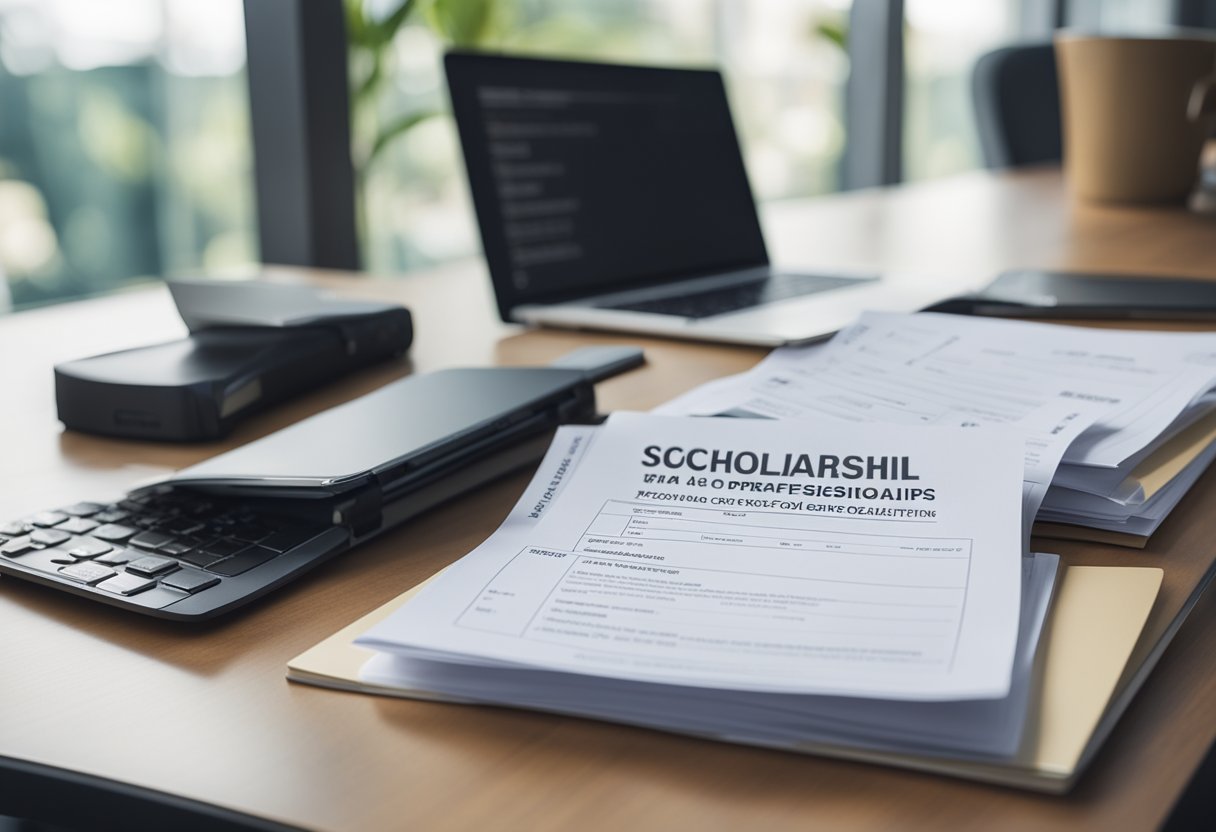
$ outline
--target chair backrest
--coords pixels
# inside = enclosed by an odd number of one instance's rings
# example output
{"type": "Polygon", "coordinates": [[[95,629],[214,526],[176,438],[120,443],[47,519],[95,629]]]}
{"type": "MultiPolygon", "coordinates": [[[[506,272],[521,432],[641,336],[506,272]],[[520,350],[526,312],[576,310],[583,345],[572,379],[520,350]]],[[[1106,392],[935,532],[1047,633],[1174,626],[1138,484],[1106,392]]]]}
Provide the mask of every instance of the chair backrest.
{"type": "Polygon", "coordinates": [[[976,62],[972,77],[972,89],[981,148],[986,166],[991,169],[1062,160],[1060,106],[1056,62],[1052,43],[1008,46],[985,54],[976,62]]]}

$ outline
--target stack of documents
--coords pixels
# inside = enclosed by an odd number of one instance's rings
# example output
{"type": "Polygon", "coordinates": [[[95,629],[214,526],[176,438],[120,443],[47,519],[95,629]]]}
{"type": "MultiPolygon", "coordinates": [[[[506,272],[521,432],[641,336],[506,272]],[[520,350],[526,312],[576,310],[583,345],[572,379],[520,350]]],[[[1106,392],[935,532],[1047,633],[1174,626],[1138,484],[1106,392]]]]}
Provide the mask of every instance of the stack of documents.
{"type": "Polygon", "coordinates": [[[1132,332],[945,315],[868,313],[824,346],[778,349],[750,372],[711,383],[658,409],[661,413],[804,420],[828,417],[854,422],[962,426],[1003,425],[1020,427],[1032,440],[1027,452],[1026,486],[1038,492],[1037,520],[1071,536],[1089,536],[1077,528],[1117,533],[1119,542],[1142,546],[1216,455],[1216,337],[1211,334],[1132,332]]]}
{"type": "Polygon", "coordinates": [[[456,698],[551,710],[699,733],[713,732],[760,744],[836,741],[888,749],[1009,755],[1020,740],[1030,668],[1056,573],[1055,556],[1023,560],[1021,544],[1022,438],[1007,430],[896,429],[879,434],[844,424],[813,432],[797,425],[617,414],[603,428],[563,433],[565,472],[532,500],[536,521],[519,529],[509,525],[448,570],[401,611],[358,641],[383,652],[363,672],[370,682],[420,687],[456,698]],[[970,462],[982,452],[989,462],[981,473],[970,462]]]}
{"type": "Polygon", "coordinates": [[[1098,722],[1157,592],[1159,570],[1122,570],[1114,618],[1086,604],[1096,585],[1094,575],[1068,573],[1073,623],[1052,638],[1088,644],[1084,671],[1051,670],[1044,643],[1048,613],[1062,580],[1058,557],[1023,552],[1023,516],[1034,496],[1023,482],[1029,443],[1021,432],[1007,428],[895,427],[879,431],[826,419],[809,424],[616,414],[602,427],[562,427],[533,481],[504,525],[482,545],[412,594],[292,663],[291,679],[372,692],[537,709],[778,748],[860,757],[1009,782],[1009,765],[1069,778],[1098,722]],[[1095,646],[1093,627],[1103,628],[1104,645],[1095,646]]]}
{"type": "Polygon", "coordinates": [[[1216,415],[1205,397],[1188,409],[1176,425],[1152,444],[1115,467],[1102,469],[1066,464],[1059,469],[1038,516],[1039,521],[1083,526],[1140,538],[1129,542],[1143,544],[1216,457],[1216,415]]]}

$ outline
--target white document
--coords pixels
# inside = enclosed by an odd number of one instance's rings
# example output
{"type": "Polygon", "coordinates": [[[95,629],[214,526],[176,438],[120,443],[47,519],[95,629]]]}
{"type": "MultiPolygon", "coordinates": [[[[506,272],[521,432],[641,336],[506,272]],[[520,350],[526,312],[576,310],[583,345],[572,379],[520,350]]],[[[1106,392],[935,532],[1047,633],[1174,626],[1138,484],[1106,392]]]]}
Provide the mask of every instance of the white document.
{"type": "Polygon", "coordinates": [[[707,690],[510,667],[486,667],[423,660],[379,652],[366,662],[359,675],[363,681],[391,688],[441,694],[461,701],[501,704],[611,720],[665,730],[705,735],[752,744],[794,747],[808,743],[825,743],[920,754],[947,754],[952,757],[1009,758],[1020,746],[1034,682],[1035,659],[1056,581],[1059,559],[1057,555],[1037,554],[1022,558],[1022,606],[1012,686],[1008,695],[1002,699],[940,702],[902,701],[707,690]]]}
{"type": "Polygon", "coordinates": [[[855,421],[903,424],[1017,424],[1061,406],[1086,407],[1097,421],[1078,438],[1057,434],[1052,445],[1066,444],[1063,460],[1071,464],[1113,468],[1156,440],[1216,385],[1216,337],[1210,334],[1131,332],[922,313],[911,315],[868,313],[824,346],[777,349],[752,371],[708,385],[659,409],[665,413],[705,413],[797,419],[828,416],[855,421]]]}
{"type": "MultiPolygon", "coordinates": [[[[817,388],[815,380],[805,382],[798,377],[821,355],[822,347],[797,348],[797,361],[795,374],[771,368],[768,359],[752,371],[712,382],[656,409],[656,413],[668,415],[719,415],[729,417],[819,421],[827,417],[863,423],[870,420],[854,415],[844,416],[831,410],[823,411],[816,408],[818,394],[831,395],[831,391],[817,388]]],[[[1103,409],[1094,403],[1064,399],[1048,399],[1021,416],[1015,424],[1024,437],[1023,506],[1023,539],[1028,544],[1032,526],[1068,447],[1093,425],[1103,409]]],[[[998,421],[984,422],[952,410],[955,402],[945,402],[947,406],[931,424],[976,427],[986,424],[1003,424],[998,421]]],[[[880,411],[871,416],[876,422],[895,416],[895,424],[917,424],[900,411],[880,411]]],[[[881,391],[874,390],[875,397],[883,397],[881,391]]]]}
{"type": "Polygon", "coordinates": [[[1143,502],[1148,498],[1136,474],[1137,467],[1180,437],[1206,431],[1216,411],[1216,394],[1209,392],[1186,410],[1161,436],[1114,468],[1097,468],[1079,465],[1061,464],[1052,481],[1053,486],[1068,488],[1130,504],[1143,502]]]}
{"type": "Polygon", "coordinates": [[[872,429],[835,422],[803,424],[616,414],[578,450],[577,474],[563,479],[560,508],[532,525],[505,528],[441,575],[407,606],[358,641],[365,646],[432,661],[534,668],[695,687],[903,699],[994,699],[1008,695],[1018,628],[1024,438],[1012,431],[909,428],[872,429]]]}

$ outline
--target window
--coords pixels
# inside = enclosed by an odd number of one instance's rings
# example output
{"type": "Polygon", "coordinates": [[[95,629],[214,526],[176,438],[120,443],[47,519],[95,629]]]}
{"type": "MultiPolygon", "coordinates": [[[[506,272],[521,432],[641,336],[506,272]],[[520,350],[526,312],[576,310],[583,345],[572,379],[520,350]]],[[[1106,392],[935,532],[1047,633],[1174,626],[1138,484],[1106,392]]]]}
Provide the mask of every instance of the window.
{"type": "Polygon", "coordinates": [[[104,291],[169,272],[233,268],[257,260],[254,231],[242,7],[240,0],[0,0],[0,269],[0,306],[25,307],[104,291]]]}
{"type": "MultiPolygon", "coordinates": [[[[723,68],[755,195],[762,201],[810,196],[839,189],[846,130],[849,25],[854,16],[870,35],[903,36],[905,64],[902,133],[877,127],[860,137],[883,152],[880,165],[893,176],[897,148],[902,147],[904,178],[919,181],[980,167],[970,91],[971,66],[984,51],[1027,37],[1044,38],[1063,8],[1067,23],[1110,31],[1141,30],[1164,23],[1184,5],[1196,15],[1206,7],[1197,0],[759,0],[412,0],[391,37],[370,43],[349,26],[353,152],[363,264],[369,271],[390,274],[478,253],[478,239],[443,85],[441,54],[450,43],[526,54],[675,65],[715,65],[723,68]]],[[[0,311],[101,292],[168,272],[236,270],[258,261],[242,0],[0,0],[0,311]]],[[[343,2],[350,19],[374,24],[395,18],[405,0],[275,0],[281,8],[343,2]]],[[[893,104],[894,76],[875,71],[858,101],[893,104]]]]}
{"type": "Polygon", "coordinates": [[[945,3],[940,0],[907,0],[905,8],[905,104],[903,169],[905,180],[932,179],[983,166],[975,124],[971,92],[972,66],[982,54],[1018,39],[1018,3],[1014,0],[973,0],[967,3],[945,3]]]}
{"type": "MultiPolygon", "coordinates": [[[[848,0],[521,0],[490,4],[497,9],[476,44],[522,54],[676,65],[719,65],[724,70],[753,188],[760,200],[819,194],[838,188],[838,165],[844,142],[842,107],[848,61],[837,36],[847,21],[848,0]]],[[[364,266],[375,272],[394,272],[478,252],[478,241],[453,124],[447,114],[441,64],[445,38],[419,14],[401,27],[393,41],[386,78],[375,98],[355,103],[354,139],[357,168],[361,168],[364,266]],[[388,142],[367,162],[377,138],[408,122],[410,126],[388,142]]],[[[356,49],[351,58],[355,89],[370,70],[367,56],[356,49]]],[[[364,12],[382,20],[398,3],[364,3],[364,12]]]]}

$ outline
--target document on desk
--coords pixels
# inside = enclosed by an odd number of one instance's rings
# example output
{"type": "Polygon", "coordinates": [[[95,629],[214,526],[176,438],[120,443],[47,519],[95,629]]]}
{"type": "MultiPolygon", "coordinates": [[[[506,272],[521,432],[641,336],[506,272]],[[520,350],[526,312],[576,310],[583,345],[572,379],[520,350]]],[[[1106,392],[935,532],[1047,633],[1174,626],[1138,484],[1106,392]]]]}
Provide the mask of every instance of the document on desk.
{"type": "Polygon", "coordinates": [[[892,427],[881,432],[830,420],[809,424],[617,414],[589,435],[561,479],[561,501],[535,524],[515,523],[434,579],[412,602],[358,640],[360,645],[432,662],[539,669],[693,687],[916,700],[993,699],[1008,695],[1019,621],[1024,436],[1012,430],[892,427]]]}
{"type": "Polygon", "coordinates": [[[793,419],[828,416],[852,421],[903,424],[1018,424],[1055,405],[1094,406],[1094,425],[1075,438],[1068,432],[1048,434],[1049,447],[1064,445],[1063,462],[1112,469],[1164,434],[1196,404],[1216,385],[1216,334],[1131,332],[934,314],[868,313],[825,345],[776,350],[752,371],[713,383],[659,408],[657,412],[676,414],[718,414],[793,419]]]}

